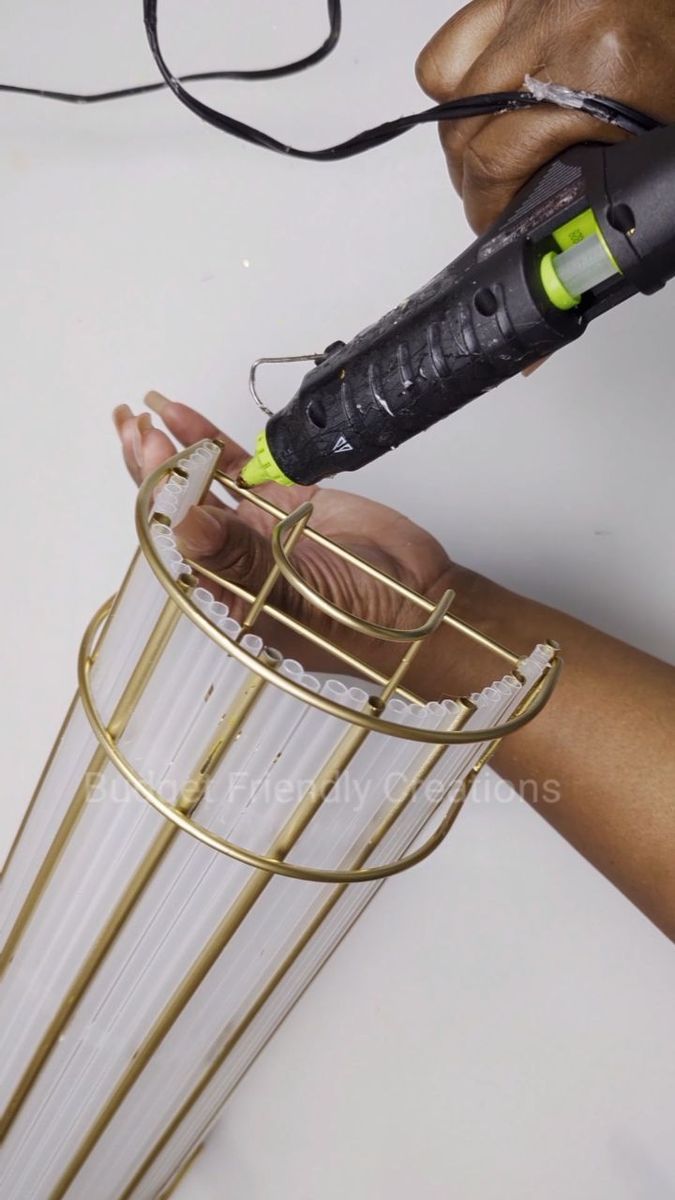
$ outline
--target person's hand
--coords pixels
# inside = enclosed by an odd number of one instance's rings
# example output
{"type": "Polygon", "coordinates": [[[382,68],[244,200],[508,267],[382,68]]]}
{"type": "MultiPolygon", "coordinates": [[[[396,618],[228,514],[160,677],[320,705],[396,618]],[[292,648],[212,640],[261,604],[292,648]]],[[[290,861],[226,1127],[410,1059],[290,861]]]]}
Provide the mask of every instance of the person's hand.
{"type": "MultiPolygon", "coordinates": [[[[551,706],[528,727],[505,739],[492,763],[568,840],[670,935],[675,938],[675,889],[671,881],[675,850],[675,816],[670,798],[675,792],[675,760],[670,726],[652,715],[673,711],[675,684],[673,669],[568,617],[454,566],[431,535],[386,507],[333,489],[268,487],[263,491],[286,510],[309,498],[316,505],[312,525],[433,599],[450,587],[458,589],[454,611],[504,644],[528,652],[542,637],[554,635],[562,642],[567,667],[551,706]],[[561,802],[539,804],[553,783],[561,802]]],[[[204,507],[193,509],[177,532],[187,556],[256,591],[270,567],[269,521],[248,501],[235,510],[221,506],[212,496],[204,507]]],[[[303,575],[331,600],[373,621],[400,627],[420,624],[420,612],[305,538],[295,550],[303,575]]],[[[501,673],[493,657],[467,648],[467,639],[438,631],[423,648],[406,683],[424,699],[466,694],[501,673]]],[[[124,405],[116,410],[115,421],[129,469],[136,484],[175,452],[170,438],[152,426],[148,413],[136,417],[124,405]]],[[[248,455],[195,411],[152,394],[147,400],[179,443],[217,436],[225,442],[221,466],[235,476],[248,455]]],[[[343,646],[388,674],[400,659],[402,646],[384,646],[335,626],[327,632],[343,646]]],[[[259,630],[269,643],[300,659],[308,669],[341,670],[334,662],[316,662],[306,639],[299,646],[280,638],[284,630],[277,622],[259,630]]],[[[317,628],[317,610],[306,610],[298,596],[281,585],[273,595],[274,603],[317,628]]]]}
{"type": "MultiPolygon", "coordinates": [[[[444,550],[431,535],[388,507],[340,490],[267,485],[258,490],[287,512],[309,499],[314,506],[313,527],[434,601],[447,590],[465,583],[470,574],[452,564],[444,550]]],[[[180,546],[186,556],[256,592],[273,566],[269,537],[274,522],[252,503],[242,502],[235,511],[211,495],[204,505],[193,508],[177,532],[180,546]]],[[[416,627],[426,618],[423,611],[308,539],[302,539],[293,556],[304,578],[333,603],[370,621],[399,628],[416,627]]],[[[354,634],[319,613],[282,580],[273,592],[273,603],[322,632],[359,657],[363,657],[384,672],[392,670],[404,647],[354,634]]],[[[177,451],[169,436],[153,426],[148,412],[136,417],[126,405],[115,410],[114,417],[126,464],[136,484],[177,451]]],[[[250,455],[193,409],[151,393],[146,401],[180,444],[189,445],[203,438],[219,437],[224,443],[220,467],[235,478],[250,455]]],[[[309,643],[300,645],[275,623],[272,637],[285,652],[297,654],[308,668],[318,669],[325,663],[308,659],[309,643]]],[[[410,684],[429,695],[429,655],[421,653],[410,684]]],[[[458,675],[439,688],[445,693],[460,690],[463,682],[458,675]]],[[[236,616],[242,616],[242,607],[225,595],[236,616]]]]}
{"type": "MultiPolygon", "coordinates": [[[[568,87],[596,92],[626,103],[668,122],[675,120],[675,0],[530,0],[474,0],[453,16],[424,48],[417,62],[417,77],[423,89],[438,103],[462,96],[521,89],[526,74],[568,87]]],[[[545,106],[503,115],[441,124],[440,133],[453,183],[463,199],[468,219],[478,233],[488,228],[536,171],[567,148],[583,141],[614,141],[626,135],[582,113],[545,106]]]]}

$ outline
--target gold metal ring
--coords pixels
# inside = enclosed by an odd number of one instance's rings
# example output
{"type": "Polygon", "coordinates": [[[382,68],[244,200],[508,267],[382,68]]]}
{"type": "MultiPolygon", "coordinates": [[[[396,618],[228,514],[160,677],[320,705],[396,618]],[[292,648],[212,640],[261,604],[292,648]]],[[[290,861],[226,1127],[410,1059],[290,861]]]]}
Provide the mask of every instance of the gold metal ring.
{"type": "Polygon", "coordinates": [[[225,651],[268,682],[316,708],[345,722],[391,737],[433,745],[464,745],[498,740],[519,730],[535,718],[547,704],[558,680],[562,663],[557,654],[552,660],[542,686],[533,702],[521,714],[494,728],[455,732],[426,730],[392,722],[372,712],[356,711],[310,690],[294,680],[279,674],[244,649],[242,645],[228,637],[191,603],[190,598],[167,570],[157,552],[150,531],[149,508],[156,488],[183,456],[183,451],[155,470],[141,485],[136,502],[136,528],[141,548],[153,572],[176,606],[204,633],[225,651]]]}
{"type": "Polygon", "coordinates": [[[474,769],[465,777],[452,800],[448,811],[435,831],[420,848],[398,861],[369,868],[337,870],[319,869],[292,863],[258,854],[216,835],[169,804],[143,780],[120,750],[98,711],[91,687],[92,654],[97,633],[107,617],[114,601],[114,597],[100,608],[88,625],[78,654],[78,678],[80,698],[86,715],[95,736],[108,759],[136,792],[172,824],[204,845],[246,865],[269,873],[303,881],[334,884],[346,884],[376,881],[402,873],[426,859],[442,842],[448,834],[472,786],[477,773],[474,769]]]}

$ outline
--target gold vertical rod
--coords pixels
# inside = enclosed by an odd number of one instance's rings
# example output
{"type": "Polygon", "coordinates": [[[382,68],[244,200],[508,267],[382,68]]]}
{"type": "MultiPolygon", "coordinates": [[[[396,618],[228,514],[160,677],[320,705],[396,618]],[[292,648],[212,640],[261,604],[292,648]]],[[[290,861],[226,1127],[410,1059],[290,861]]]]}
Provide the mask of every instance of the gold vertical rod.
{"type": "Polygon", "coordinates": [[[62,722],[46,762],[36,785],[30,801],[24,813],[16,833],[14,837],[0,876],[0,882],[3,880],[12,860],[14,854],[28,823],[36,802],[54,761],[78,702],[79,692],[76,692],[70,704],[65,717],[62,722]]]}
{"type": "MultiPolygon", "coordinates": [[[[118,1200],[132,1200],[133,1193],[239,1042],[350,885],[343,883],[335,887],[325,902],[318,910],[296,943],[271,976],[243,1018],[229,1036],[203,1075],[176,1112],[159,1139],[138,1169],[118,1200]]],[[[391,808],[380,825],[359,853],[353,863],[351,869],[360,869],[385,837],[413,799],[447,749],[443,745],[434,747],[426,757],[401,797],[391,808]]],[[[471,705],[464,705],[450,727],[458,731],[475,709],[471,705]]],[[[463,804],[463,798],[457,802],[455,820],[463,804]]]]}
{"type": "MultiPolygon", "coordinates": [[[[77,691],[60,728],[46,762],[12,843],[0,876],[0,882],[4,877],[5,873],[8,869],[14,853],[24,831],[38,797],[54,760],[67,727],[76,707],[78,699],[77,691]]],[[[106,631],[118,608],[123,594],[140,557],[140,548],[137,548],[132,558],[112,605],[106,621],[106,625],[101,633],[98,645],[100,646],[106,631]]]]}
{"type": "MultiPolygon", "coordinates": [[[[141,1043],[50,1196],[48,1200],[62,1200],[76,1176],[112,1120],[129,1092],[160,1045],[250,911],[273,877],[270,873],[258,869],[252,875],[141,1043]]],[[[369,731],[360,727],[351,727],[346,733],[274,841],[268,853],[271,857],[282,859],[287,856],[365,740],[369,731]]]]}
{"type": "MultiPolygon", "coordinates": [[[[281,572],[279,565],[275,562],[262,586],[255,597],[247,614],[242,623],[241,631],[238,640],[251,629],[260,615],[272,591],[280,576],[281,572]]],[[[312,511],[310,504],[306,511],[291,531],[286,542],[286,551],[291,552],[299,538],[304,531],[312,511]]]]}
{"type": "MultiPolygon", "coordinates": [[[[178,827],[165,822],[129,881],[116,905],[92,945],[41,1039],[0,1120],[0,1141],[6,1136],[47,1059],[54,1048],[66,1024],[178,833],[178,827]]],[[[218,723],[215,734],[177,799],[176,808],[189,815],[201,801],[209,783],[266,685],[264,679],[251,672],[235,697],[231,707],[218,723]]]]}
{"type": "MultiPolygon", "coordinates": [[[[274,620],[299,634],[305,639],[346,664],[357,676],[362,675],[380,685],[386,684],[389,677],[380,672],[360,658],[348,652],[323,635],[316,632],[279,608],[266,604],[265,613],[274,620]]],[[[186,562],[190,569],[201,574],[204,578],[230,591],[236,596],[250,603],[255,598],[250,592],[239,584],[225,578],[193,559],[186,558],[186,562]]],[[[408,689],[399,686],[397,690],[400,697],[412,703],[421,704],[426,703],[421,697],[408,689]]]]}
{"type": "MultiPolygon", "coordinates": [[[[395,670],[388,680],[379,696],[371,699],[371,704],[379,713],[386,707],[386,703],[398,689],[410,666],[419,652],[424,643],[424,639],[418,639],[409,645],[395,670]]],[[[434,615],[439,621],[444,616],[452,603],[456,594],[452,591],[448,591],[443,596],[434,610],[434,615]]]]}
{"type": "Polygon", "coordinates": [[[204,1146],[204,1142],[200,1141],[192,1152],[188,1156],[185,1161],[174,1175],[165,1189],[158,1195],[158,1200],[168,1200],[175,1192],[177,1188],[203,1150],[204,1146]]]}
{"type": "MultiPolygon", "coordinates": [[[[537,700],[545,686],[548,670],[524,695],[513,712],[513,717],[518,717],[532,705],[537,700]]],[[[484,751],[475,764],[473,769],[477,775],[489,763],[506,738],[502,737],[489,742],[484,751]]],[[[524,686],[524,678],[521,674],[520,681],[524,686]]]]}
{"type": "MultiPolygon", "coordinates": [[[[99,746],[90,761],[40,867],[8,938],[0,958],[0,977],[11,960],[35,909],[47,886],[75,827],[83,811],[91,789],[92,783],[106,766],[107,756],[99,746]]],[[[145,688],[180,617],[180,612],[171,600],[167,600],[109,721],[109,730],[116,738],[124,730],[139,699],[145,688]]]]}

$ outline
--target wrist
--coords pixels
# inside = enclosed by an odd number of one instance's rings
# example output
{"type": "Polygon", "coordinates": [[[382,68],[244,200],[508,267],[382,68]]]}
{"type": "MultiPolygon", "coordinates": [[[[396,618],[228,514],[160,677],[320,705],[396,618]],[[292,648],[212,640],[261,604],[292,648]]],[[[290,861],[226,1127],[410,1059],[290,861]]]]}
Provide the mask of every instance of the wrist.
{"type": "MultiPolygon", "coordinates": [[[[557,634],[551,620],[555,614],[545,606],[521,596],[470,569],[453,564],[438,587],[438,594],[451,587],[456,593],[450,613],[485,637],[518,655],[528,655],[537,643],[557,634]]],[[[488,685],[510,671],[508,663],[466,633],[445,625],[420,655],[419,666],[412,673],[411,684],[423,697],[436,699],[454,695],[467,695],[488,685]]]]}

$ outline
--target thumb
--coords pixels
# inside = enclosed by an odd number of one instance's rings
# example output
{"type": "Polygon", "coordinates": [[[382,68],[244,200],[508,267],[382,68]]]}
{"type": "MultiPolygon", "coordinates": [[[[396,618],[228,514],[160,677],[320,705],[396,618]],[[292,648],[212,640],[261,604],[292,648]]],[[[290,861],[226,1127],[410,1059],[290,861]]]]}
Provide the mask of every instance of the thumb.
{"type": "Polygon", "coordinates": [[[254,594],[259,590],[273,566],[274,562],[269,542],[263,535],[242,521],[233,511],[227,508],[204,505],[192,507],[175,532],[179,548],[186,556],[222,576],[240,584],[254,594]]]}

